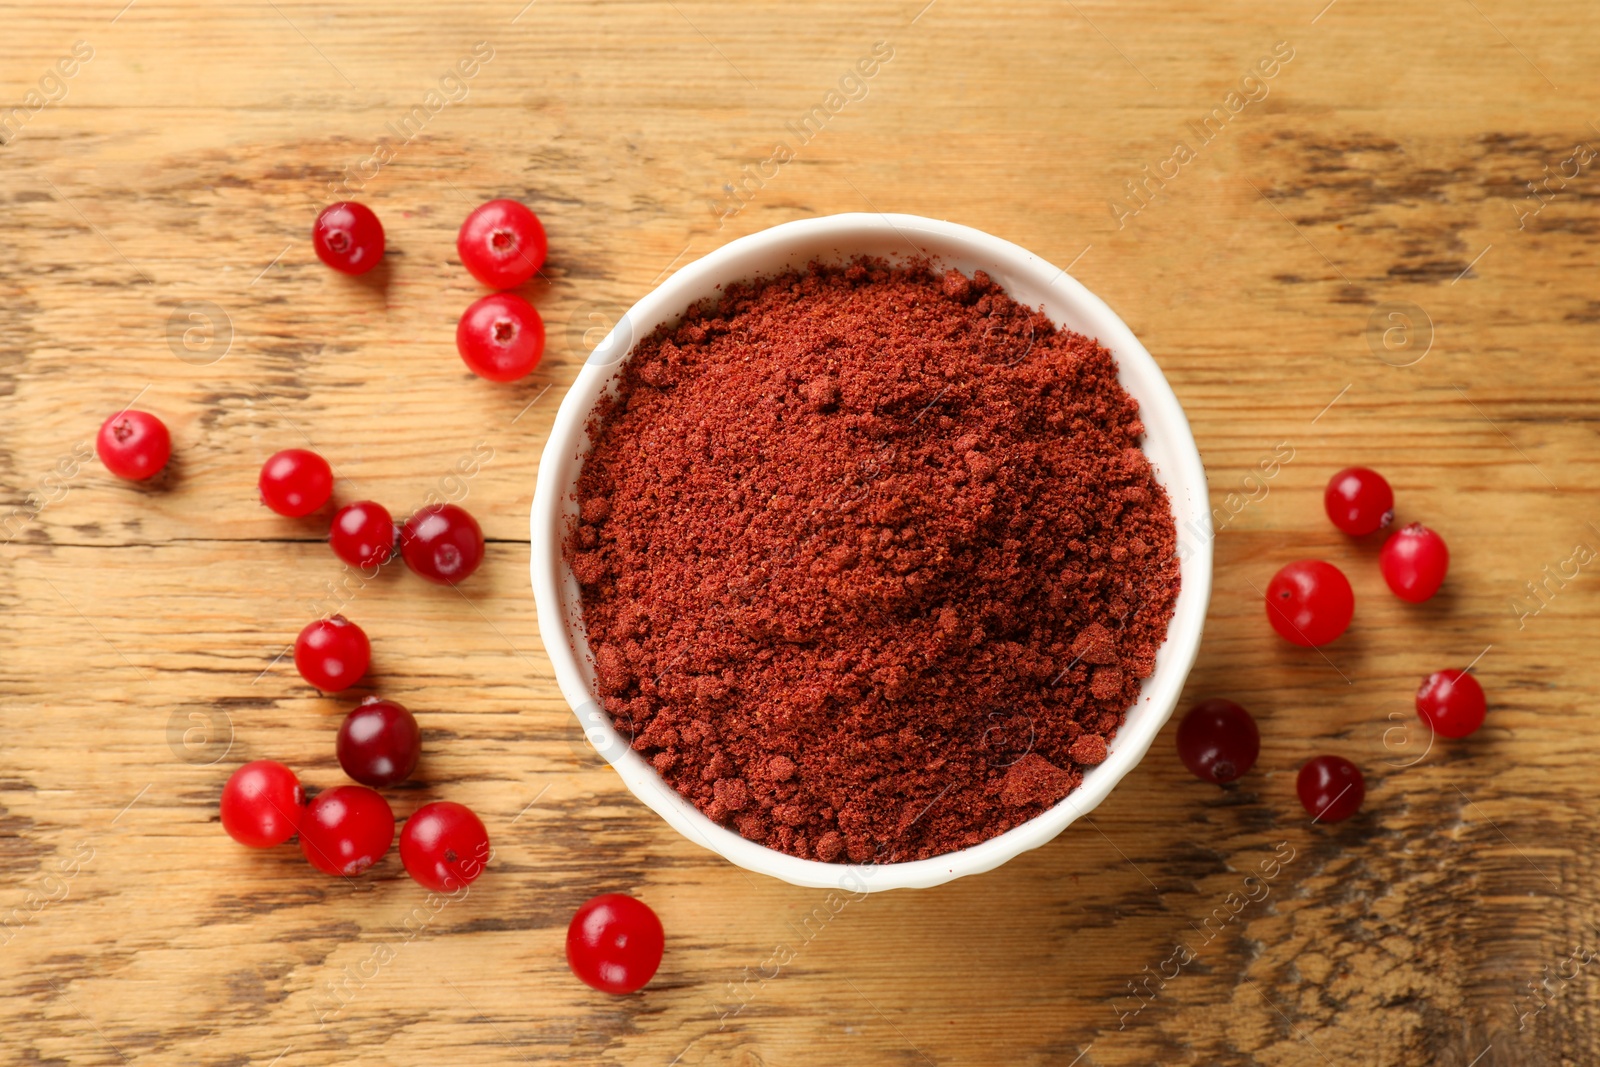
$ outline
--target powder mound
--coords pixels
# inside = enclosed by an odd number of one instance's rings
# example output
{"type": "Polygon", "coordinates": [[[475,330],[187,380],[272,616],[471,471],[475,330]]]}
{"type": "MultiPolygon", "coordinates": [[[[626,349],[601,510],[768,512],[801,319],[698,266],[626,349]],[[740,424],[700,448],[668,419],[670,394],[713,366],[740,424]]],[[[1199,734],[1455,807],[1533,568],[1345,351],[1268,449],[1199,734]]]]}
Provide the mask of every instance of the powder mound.
{"type": "Polygon", "coordinates": [[[1039,814],[1078,786],[1083,768],[1099,763],[1162,645],[1180,583],[1172,509],[1142,450],[1138,405],[1120,386],[1111,352],[1007,297],[987,275],[861,260],[740,283],[642,340],[593,415],[565,556],[579,585],[601,702],[617,727],[672,787],[712,819],[767,847],[826,862],[882,863],[924,858],[977,844],[1039,814]]]}

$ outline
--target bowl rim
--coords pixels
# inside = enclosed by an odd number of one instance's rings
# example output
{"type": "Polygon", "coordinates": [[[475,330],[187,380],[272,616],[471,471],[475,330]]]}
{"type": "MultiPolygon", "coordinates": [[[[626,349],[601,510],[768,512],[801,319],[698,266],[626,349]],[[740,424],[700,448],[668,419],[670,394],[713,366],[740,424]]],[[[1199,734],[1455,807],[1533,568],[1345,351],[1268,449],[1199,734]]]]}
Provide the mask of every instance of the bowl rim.
{"type": "Polygon", "coordinates": [[[858,892],[927,887],[992,869],[1051,840],[1100,804],[1139,762],[1170,717],[1198,653],[1212,586],[1213,536],[1205,471],[1187,417],[1156,361],[1109,306],[1069,274],[1014,243],[965,225],[905,214],[847,213],[789,221],[734,240],[675,271],[632,306],[589,356],[562,401],[540,460],[530,516],[530,569],[541,636],[559,687],[591,745],[621,776],[631,792],[681,834],[740,867],[801,886],[858,892]],[[577,589],[561,547],[576,478],[588,449],[587,423],[594,406],[638,341],[726,285],[778,269],[734,270],[736,263],[754,255],[782,259],[784,245],[806,246],[832,241],[840,258],[859,253],[863,237],[886,239],[892,233],[935,260],[964,256],[1004,265],[1013,275],[1051,279],[1038,288],[1095,329],[1081,330],[1112,351],[1125,389],[1132,374],[1141,382],[1137,394],[1148,443],[1151,428],[1159,426],[1172,454],[1156,471],[1172,502],[1178,537],[1181,588],[1154,673],[1146,679],[1128,717],[1142,701],[1154,706],[1117,730],[1107,761],[1085,772],[1079,786],[1051,808],[1005,832],[968,848],[925,859],[881,864],[828,863],[792,856],[746,839],[712,821],[664,781],[611,725],[585,678],[586,640],[576,631],[565,589],[577,589]],[[1199,495],[1185,523],[1177,499],[1180,490],[1199,495]]]}

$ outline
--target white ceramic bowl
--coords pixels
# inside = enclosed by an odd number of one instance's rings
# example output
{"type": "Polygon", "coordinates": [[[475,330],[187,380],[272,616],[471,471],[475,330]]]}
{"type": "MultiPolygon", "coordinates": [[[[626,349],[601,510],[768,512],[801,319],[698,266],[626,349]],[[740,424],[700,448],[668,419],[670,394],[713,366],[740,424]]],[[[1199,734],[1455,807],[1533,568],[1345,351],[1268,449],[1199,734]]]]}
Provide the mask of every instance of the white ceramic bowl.
{"type": "Polygon", "coordinates": [[[612,764],[635,795],[686,837],[742,867],[798,885],[859,891],[933,886],[961,876],[984,872],[1051,840],[1077,818],[1096,807],[1140,760],[1173,710],[1197,653],[1211,588],[1212,538],[1206,477],[1187,419],[1155,361],[1111,308],[1064,271],[1010,242],[967,227],[915,216],[858,213],[795,221],[738,239],[677,271],[636,304],[592,353],[560,407],[540,465],[531,516],[531,570],[541,634],[562,692],[597,751],[612,764]],[[864,254],[894,261],[921,254],[968,274],[982,268],[1015,300],[1042,309],[1056,324],[1097,339],[1116,356],[1121,384],[1139,402],[1147,436],[1142,445],[1170,499],[1179,532],[1181,587],[1166,642],[1103,763],[1084,774],[1081,786],[1046,813],[973,847],[924,860],[878,865],[832,864],[790,856],[745,839],[708,819],[665,782],[613,727],[596,700],[594,674],[581,621],[579,587],[563,558],[562,540],[576,509],[575,484],[589,444],[585,423],[637,340],[732,282],[803,266],[815,259],[836,263],[864,254]]]}

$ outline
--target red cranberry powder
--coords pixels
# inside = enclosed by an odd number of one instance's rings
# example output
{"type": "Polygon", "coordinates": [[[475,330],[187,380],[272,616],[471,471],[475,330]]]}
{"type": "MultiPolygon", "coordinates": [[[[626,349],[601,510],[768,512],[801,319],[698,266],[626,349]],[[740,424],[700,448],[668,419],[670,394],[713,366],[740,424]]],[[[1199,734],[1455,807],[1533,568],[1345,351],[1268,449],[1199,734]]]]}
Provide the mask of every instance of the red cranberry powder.
{"type": "Polygon", "coordinates": [[[988,276],[863,260],[738,284],[642,341],[588,426],[593,445],[578,482],[579,515],[564,548],[577,580],[602,703],[616,725],[667,781],[713,820],[775,850],[827,862],[882,863],[926,858],[980,843],[1054,806],[1097,764],[1155,662],[1180,587],[1172,510],[1137,442],[1144,429],[1108,350],[1008,298],[988,276]]]}

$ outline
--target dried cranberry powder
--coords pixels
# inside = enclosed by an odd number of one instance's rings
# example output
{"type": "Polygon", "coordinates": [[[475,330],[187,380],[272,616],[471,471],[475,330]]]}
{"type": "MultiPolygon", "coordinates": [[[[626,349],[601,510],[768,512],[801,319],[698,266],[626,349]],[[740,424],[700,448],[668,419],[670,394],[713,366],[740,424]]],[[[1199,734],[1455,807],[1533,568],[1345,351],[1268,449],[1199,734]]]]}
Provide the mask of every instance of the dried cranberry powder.
{"type": "Polygon", "coordinates": [[[583,616],[605,710],[665,779],[709,817],[770,848],[827,862],[883,863],[924,858],[976,844],[1037,815],[1079,785],[1084,768],[1100,762],[1163,641],[1179,585],[1173,514],[1143,452],[1137,403],[1119,386],[1110,352],[1008,298],[987,276],[862,260],[740,284],[643,340],[589,423],[592,448],[578,482],[579,515],[564,548],[581,588],[583,616]]]}

